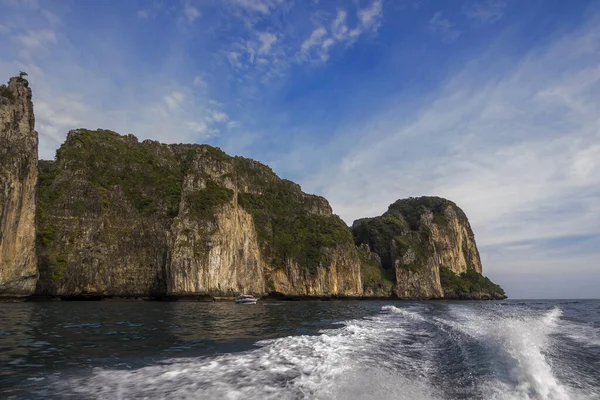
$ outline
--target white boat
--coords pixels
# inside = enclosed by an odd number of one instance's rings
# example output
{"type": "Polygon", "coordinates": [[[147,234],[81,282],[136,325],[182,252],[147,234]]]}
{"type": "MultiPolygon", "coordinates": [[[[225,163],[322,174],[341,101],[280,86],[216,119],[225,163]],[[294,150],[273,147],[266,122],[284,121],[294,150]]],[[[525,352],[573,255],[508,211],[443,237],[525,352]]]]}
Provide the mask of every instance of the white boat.
{"type": "Polygon", "coordinates": [[[256,303],[258,299],[254,298],[252,295],[240,295],[235,301],[236,304],[256,304],[256,303]]]}

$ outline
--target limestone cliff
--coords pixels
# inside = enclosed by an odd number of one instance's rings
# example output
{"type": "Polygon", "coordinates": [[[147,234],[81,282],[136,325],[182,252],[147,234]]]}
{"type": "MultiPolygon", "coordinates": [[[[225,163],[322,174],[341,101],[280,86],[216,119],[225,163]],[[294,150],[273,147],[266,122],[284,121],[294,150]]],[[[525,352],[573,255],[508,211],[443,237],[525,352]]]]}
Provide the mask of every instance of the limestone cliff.
{"type": "MultiPolygon", "coordinates": [[[[504,293],[501,288],[495,285],[481,275],[482,269],[481,262],[470,225],[463,211],[450,201],[435,197],[422,197],[396,201],[381,217],[363,219],[355,221],[352,228],[356,244],[363,246],[363,252],[374,253],[381,260],[370,265],[363,260],[363,271],[366,263],[369,270],[376,271],[379,267],[381,276],[392,274],[393,285],[389,285],[392,294],[402,298],[504,298],[504,293]]],[[[372,292],[381,295],[383,279],[376,279],[366,283],[365,292],[372,292]]]]}
{"type": "Polygon", "coordinates": [[[278,177],[269,167],[251,159],[229,156],[217,148],[205,145],[163,144],[105,130],[92,131],[81,129],[69,132],[54,161],[37,161],[37,135],[34,129],[32,94],[27,82],[21,75],[0,86],[0,296],[25,296],[31,294],[69,296],[80,295],[138,297],[189,296],[231,296],[243,293],[280,293],[293,296],[341,296],[484,299],[505,297],[502,289],[481,275],[482,269],[472,230],[464,213],[452,201],[430,197],[396,201],[382,216],[355,221],[351,231],[333,211],[325,198],[304,193],[298,184],[278,177]]]}
{"type": "Polygon", "coordinates": [[[8,85],[0,85],[0,296],[21,296],[28,295],[34,290],[37,278],[37,262],[35,242],[36,223],[35,219],[36,209],[36,188],[38,176],[37,161],[38,136],[34,129],[34,119],[32,93],[27,81],[22,77],[10,78],[8,85]]]}
{"type": "Polygon", "coordinates": [[[37,294],[76,295],[84,293],[121,296],[141,296],[162,295],[166,294],[166,268],[169,253],[167,233],[178,210],[179,190],[182,173],[173,153],[167,146],[149,142],[139,143],[134,136],[121,136],[109,131],[98,132],[95,137],[86,131],[71,131],[65,142],[57,152],[56,161],[40,161],[40,173],[38,215],[38,239],[40,279],[37,294]]]}
{"type": "Polygon", "coordinates": [[[39,218],[38,246],[41,278],[38,287],[38,294],[69,295],[86,293],[111,296],[214,295],[233,295],[244,292],[262,294],[275,291],[293,295],[361,295],[362,285],[357,252],[349,229],[333,212],[325,199],[303,193],[298,185],[278,177],[265,165],[240,157],[230,157],[218,149],[204,145],[166,145],[151,141],[138,142],[134,135],[122,136],[110,131],[75,130],[69,133],[67,140],[57,152],[56,161],[40,161],[39,218]]]}

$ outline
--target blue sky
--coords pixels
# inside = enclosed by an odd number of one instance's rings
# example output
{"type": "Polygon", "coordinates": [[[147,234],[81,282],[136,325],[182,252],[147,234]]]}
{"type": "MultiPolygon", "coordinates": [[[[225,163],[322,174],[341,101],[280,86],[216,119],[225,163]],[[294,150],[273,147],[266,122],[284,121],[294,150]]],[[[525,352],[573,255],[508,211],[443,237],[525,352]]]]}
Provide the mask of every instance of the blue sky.
{"type": "Polygon", "coordinates": [[[299,182],[305,191],[327,196],[335,211],[349,224],[358,217],[380,215],[393,200],[410,196],[439,195],[456,201],[469,216],[483,259],[485,274],[504,286],[512,298],[600,298],[600,3],[596,1],[528,0],[326,0],[166,0],[160,1],[0,0],[0,76],[8,77],[26,69],[33,88],[41,158],[51,158],[70,128],[99,127],[165,142],[207,143],[270,164],[279,175],[299,182]]]}

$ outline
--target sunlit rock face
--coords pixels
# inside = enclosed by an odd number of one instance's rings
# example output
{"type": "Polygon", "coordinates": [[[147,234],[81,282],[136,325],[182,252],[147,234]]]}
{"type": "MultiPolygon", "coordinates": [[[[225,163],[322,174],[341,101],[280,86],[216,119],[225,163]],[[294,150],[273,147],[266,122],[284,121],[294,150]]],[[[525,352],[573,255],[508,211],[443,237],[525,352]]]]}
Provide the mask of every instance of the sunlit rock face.
{"type": "Polygon", "coordinates": [[[167,145],[152,141],[139,142],[133,135],[124,136],[105,130],[92,131],[80,129],[69,133],[66,141],[57,152],[56,161],[40,161],[40,194],[38,247],[41,278],[38,287],[38,294],[61,295],[93,294],[111,296],[213,295],[230,296],[248,292],[262,294],[275,291],[287,294],[359,296],[363,293],[357,252],[349,229],[333,212],[324,198],[303,193],[299,185],[277,177],[270,168],[253,160],[229,156],[216,148],[204,145],[167,145]]]}
{"type": "MultiPolygon", "coordinates": [[[[460,298],[465,297],[504,298],[503,290],[481,276],[482,267],[473,232],[466,216],[462,210],[451,201],[436,197],[422,197],[400,200],[390,205],[388,211],[379,217],[356,220],[352,228],[356,244],[364,246],[380,258],[381,277],[392,275],[388,280],[394,282],[390,287],[390,294],[402,298],[460,298]]],[[[380,289],[374,289],[367,285],[365,291],[380,292],[382,282],[372,281],[380,289]]]]}
{"type": "Polygon", "coordinates": [[[37,277],[37,261],[35,241],[36,233],[36,188],[38,176],[37,162],[38,154],[38,136],[34,129],[35,122],[33,110],[32,93],[27,81],[21,77],[15,77],[10,79],[7,85],[0,85],[0,296],[25,296],[31,294],[35,288],[37,277]]]}

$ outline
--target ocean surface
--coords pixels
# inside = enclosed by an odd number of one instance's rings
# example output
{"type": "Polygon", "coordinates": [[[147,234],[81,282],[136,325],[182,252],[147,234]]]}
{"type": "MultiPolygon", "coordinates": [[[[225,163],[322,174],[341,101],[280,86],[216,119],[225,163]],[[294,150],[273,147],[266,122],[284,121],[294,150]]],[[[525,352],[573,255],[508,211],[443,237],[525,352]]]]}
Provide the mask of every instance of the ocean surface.
{"type": "Polygon", "coordinates": [[[600,301],[508,301],[495,302],[464,302],[352,301],[259,303],[255,305],[236,305],[231,303],[153,302],[80,302],[0,303],[0,398],[7,399],[435,399],[600,399],[600,301]]]}

